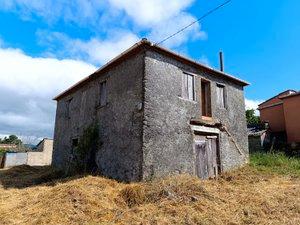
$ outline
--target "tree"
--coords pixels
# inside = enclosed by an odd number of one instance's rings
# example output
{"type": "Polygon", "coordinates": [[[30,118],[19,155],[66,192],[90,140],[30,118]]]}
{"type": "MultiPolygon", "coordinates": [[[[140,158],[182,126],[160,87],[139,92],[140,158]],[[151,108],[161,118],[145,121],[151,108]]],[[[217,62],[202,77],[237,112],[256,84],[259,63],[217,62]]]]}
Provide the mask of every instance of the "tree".
{"type": "Polygon", "coordinates": [[[259,126],[261,122],[260,119],[260,117],[255,115],[255,110],[253,109],[249,109],[251,110],[246,110],[246,114],[247,124],[249,126],[259,126]]]}
{"type": "Polygon", "coordinates": [[[9,137],[4,137],[4,139],[2,140],[0,140],[0,143],[5,144],[10,144],[21,145],[22,143],[22,141],[15,135],[9,135],[9,137]]]}

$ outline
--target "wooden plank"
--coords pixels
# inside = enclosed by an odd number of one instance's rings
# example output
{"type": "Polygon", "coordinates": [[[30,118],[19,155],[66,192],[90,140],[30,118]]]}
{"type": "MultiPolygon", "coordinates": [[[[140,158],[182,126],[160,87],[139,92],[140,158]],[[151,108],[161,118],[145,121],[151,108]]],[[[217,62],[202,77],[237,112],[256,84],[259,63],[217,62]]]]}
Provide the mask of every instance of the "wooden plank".
{"type": "Polygon", "coordinates": [[[207,162],[206,145],[206,141],[197,141],[195,142],[196,158],[196,168],[197,176],[200,178],[204,179],[208,178],[207,169],[207,162]]]}
{"type": "Polygon", "coordinates": [[[211,139],[207,139],[206,151],[207,153],[207,163],[208,177],[212,177],[214,176],[213,165],[213,159],[211,146],[212,141],[211,139]]]}
{"type": "Polygon", "coordinates": [[[188,85],[187,77],[188,75],[183,73],[182,76],[182,98],[187,99],[188,99],[188,87],[187,83],[188,85]]]}
{"type": "Polygon", "coordinates": [[[188,90],[188,99],[193,101],[194,99],[194,80],[193,82],[194,77],[190,75],[187,75],[187,80],[188,78],[187,82],[188,90]]]}
{"type": "Polygon", "coordinates": [[[211,148],[212,150],[212,156],[213,160],[212,164],[213,170],[213,177],[217,177],[218,175],[218,161],[217,146],[217,139],[213,139],[211,140],[212,142],[211,148]]]}
{"type": "Polygon", "coordinates": [[[219,134],[220,132],[221,131],[217,128],[210,127],[204,126],[195,125],[191,125],[191,129],[195,131],[204,132],[204,133],[219,134]]]}

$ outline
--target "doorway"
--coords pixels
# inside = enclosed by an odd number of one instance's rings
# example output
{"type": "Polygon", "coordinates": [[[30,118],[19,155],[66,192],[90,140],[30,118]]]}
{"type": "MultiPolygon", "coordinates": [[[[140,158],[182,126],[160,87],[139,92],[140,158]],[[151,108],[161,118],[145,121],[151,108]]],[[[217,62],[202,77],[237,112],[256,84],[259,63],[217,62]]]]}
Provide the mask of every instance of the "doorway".
{"type": "Polygon", "coordinates": [[[214,135],[204,135],[200,134],[202,135],[196,135],[195,138],[194,144],[196,156],[196,173],[199,178],[204,179],[212,178],[217,177],[220,172],[220,162],[218,142],[218,136],[213,134],[214,135]]]}

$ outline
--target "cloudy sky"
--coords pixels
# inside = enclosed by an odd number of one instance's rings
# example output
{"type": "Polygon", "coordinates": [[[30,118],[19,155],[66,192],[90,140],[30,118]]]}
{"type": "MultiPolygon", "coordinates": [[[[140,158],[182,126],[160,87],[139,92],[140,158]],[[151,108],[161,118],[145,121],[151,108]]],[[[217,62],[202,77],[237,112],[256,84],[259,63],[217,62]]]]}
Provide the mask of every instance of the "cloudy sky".
{"type": "MultiPolygon", "coordinates": [[[[210,9],[223,2],[218,0],[148,0],[59,0],[0,0],[0,135],[13,134],[30,137],[53,137],[55,110],[56,104],[52,98],[71,85],[94,71],[100,66],[145,36],[155,43],[195,20],[210,9]]],[[[246,90],[246,100],[247,108],[256,108],[258,103],[285,89],[299,89],[299,40],[300,31],[299,18],[300,2],[295,0],[288,1],[274,0],[271,8],[268,1],[253,0],[245,2],[234,0],[226,7],[163,44],[167,47],[213,67],[218,67],[218,53],[221,48],[225,56],[225,71],[252,83],[246,90]]]]}

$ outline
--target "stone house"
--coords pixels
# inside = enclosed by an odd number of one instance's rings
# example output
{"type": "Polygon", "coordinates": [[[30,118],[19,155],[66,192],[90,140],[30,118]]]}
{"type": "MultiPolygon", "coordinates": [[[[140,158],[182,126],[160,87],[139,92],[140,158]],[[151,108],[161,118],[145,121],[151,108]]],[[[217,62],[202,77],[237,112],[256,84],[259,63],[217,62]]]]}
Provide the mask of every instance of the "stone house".
{"type": "Polygon", "coordinates": [[[57,106],[54,139],[53,165],[61,169],[68,169],[73,150],[78,143],[78,139],[86,127],[96,121],[99,122],[99,138],[101,144],[95,154],[94,159],[99,171],[105,176],[124,181],[139,181],[179,173],[186,173],[205,178],[217,176],[221,172],[240,166],[248,161],[248,146],[243,89],[248,83],[225,73],[214,69],[177,54],[143,39],[92,74],[54,98],[57,102],[57,106]]]}

